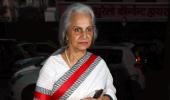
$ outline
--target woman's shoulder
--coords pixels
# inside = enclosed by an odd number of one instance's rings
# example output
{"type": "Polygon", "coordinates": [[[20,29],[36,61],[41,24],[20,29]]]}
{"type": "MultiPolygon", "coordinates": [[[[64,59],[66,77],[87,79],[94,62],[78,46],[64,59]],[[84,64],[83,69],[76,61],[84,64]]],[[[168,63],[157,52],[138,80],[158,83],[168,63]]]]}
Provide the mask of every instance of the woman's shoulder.
{"type": "Polygon", "coordinates": [[[41,68],[48,67],[54,67],[54,66],[57,62],[59,58],[59,54],[54,56],[52,55],[47,58],[46,59],[43,63],[42,65],[44,66],[41,68]]]}
{"type": "Polygon", "coordinates": [[[105,60],[102,56],[92,52],[89,52],[92,54],[98,57],[96,58],[101,61],[99,63],[106,65],[107,65],[105,60]]]}
{"type": "Polygon", "coordinates": [[[100,64],[105,65],[106,65],[106,63],[104,59],[99,55],[91,52],[88,52],[96,56],[98,61],[99,61],[100,64]]]}
{"type": "Polygon", "coordinates": [[[99,55],[95,53],[91,52],[89,52],[89,54],[93,54],[94,55],[99,59],[103,61],[105,60],[99,55]]]}
{"type": "Polygon", "coordinates": [[[59,59],[60,54],[56,54],[58,55],[52,55],[47,58],[45,62],[45,65],[47,63],[51,63],[56,61],[56,59],[59,59]]]}

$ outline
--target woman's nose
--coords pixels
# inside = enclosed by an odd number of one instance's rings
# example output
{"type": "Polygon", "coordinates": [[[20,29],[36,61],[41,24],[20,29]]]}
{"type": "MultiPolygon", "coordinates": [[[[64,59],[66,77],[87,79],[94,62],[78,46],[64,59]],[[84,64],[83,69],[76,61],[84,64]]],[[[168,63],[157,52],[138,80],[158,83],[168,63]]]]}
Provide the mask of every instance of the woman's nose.
{"type": "Polygon", "coordinates": [[[83,38],[86,39],[87,37],[86,31],[83,31],[83,38]]]}

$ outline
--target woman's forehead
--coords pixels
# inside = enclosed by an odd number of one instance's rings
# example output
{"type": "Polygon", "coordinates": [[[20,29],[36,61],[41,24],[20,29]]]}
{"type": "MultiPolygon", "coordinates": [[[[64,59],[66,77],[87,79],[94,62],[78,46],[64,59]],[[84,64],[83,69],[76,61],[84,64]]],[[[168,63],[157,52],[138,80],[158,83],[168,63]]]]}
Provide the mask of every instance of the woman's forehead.
{"type": "Polygon", "coordinates": [[[86,13],[80,12],[76,12],[72,14],[70,20],[70,24],[72,24],[73,26],[86,25],[84,26],[89,25],[87,26],[91,25],[92,25],[92,19],[90,15],[86,13]]]}

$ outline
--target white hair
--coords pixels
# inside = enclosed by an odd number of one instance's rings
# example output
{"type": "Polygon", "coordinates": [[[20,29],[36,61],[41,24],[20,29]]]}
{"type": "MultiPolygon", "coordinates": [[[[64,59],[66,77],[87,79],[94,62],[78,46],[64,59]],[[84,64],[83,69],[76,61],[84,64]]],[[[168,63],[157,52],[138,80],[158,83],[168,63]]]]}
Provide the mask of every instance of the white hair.
{"type": "Polygon", "coordinates": [[[63,14],[60,19],[59,28],[59,34],[58,38],[59,36],[59,41],[61,46],[67,46],[67,42],[66,37],[68,27],[69,27],[71,15],[76,12],[80,12],[90,15],[92,19],[92,23],[94,27],[94,32],[92,42],[93,44],[94,42],[97,37],[97,31],[95,23],[95,16],[93,11],[92,8],[87,5],[80,3],[75,3],[71,5],[67,7],[67,8],[63,14]]]}

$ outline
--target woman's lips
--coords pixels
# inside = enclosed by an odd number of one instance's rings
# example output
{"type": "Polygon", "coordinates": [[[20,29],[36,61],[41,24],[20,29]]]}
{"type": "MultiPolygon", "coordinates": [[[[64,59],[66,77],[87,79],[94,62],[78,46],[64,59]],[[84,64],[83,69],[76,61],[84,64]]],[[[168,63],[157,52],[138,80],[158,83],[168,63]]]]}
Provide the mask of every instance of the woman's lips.
{"type": "Polygon", "coordinates": [[[89,43],[87,42],[79,42],[79,44],[87,45],[89,43]]]}

